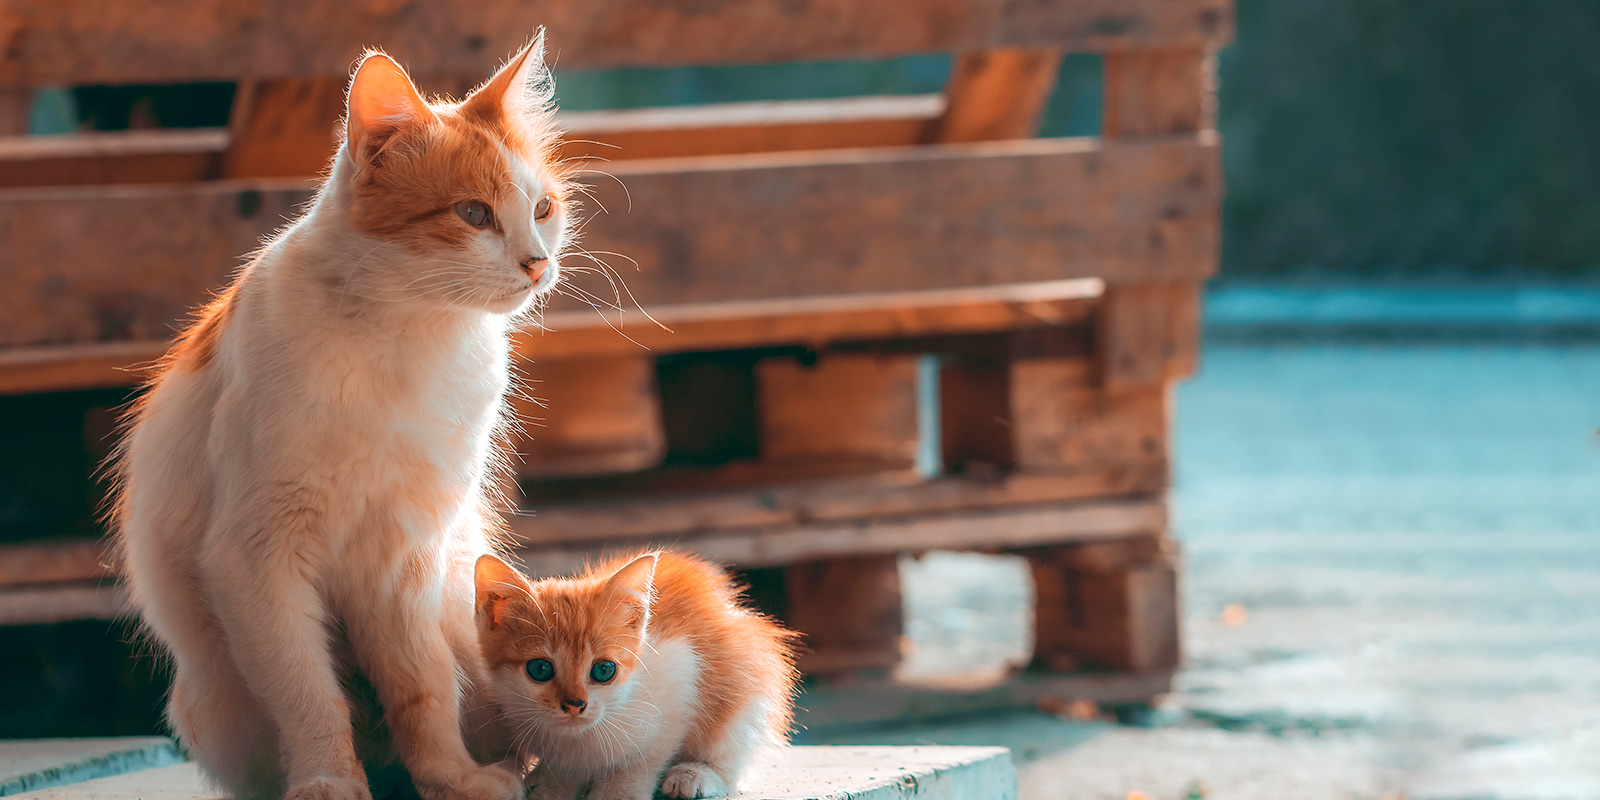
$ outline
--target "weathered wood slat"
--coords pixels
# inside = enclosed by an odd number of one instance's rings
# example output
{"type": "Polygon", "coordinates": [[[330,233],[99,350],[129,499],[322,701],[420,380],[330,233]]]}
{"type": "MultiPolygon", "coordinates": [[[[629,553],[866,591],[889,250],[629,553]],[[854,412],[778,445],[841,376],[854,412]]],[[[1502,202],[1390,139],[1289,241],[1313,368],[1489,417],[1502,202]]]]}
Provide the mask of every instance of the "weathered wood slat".
{"type": "Polygon", "coordinates": [[[382,45],[417,74],[486,73],[494,61],[516,50],[540,24],[547,28],[553,59],[566,68],[772,62],[825,59],[878,58],[905,54],[1013,47],[1050,47],[1093,52],[1119,46],[1218,44],[1232,35],[1232,0],[922,0],[915,2],[865,3],[854,0],[761,0],[693,6],[650,0],[599,0],[583,3],[542,0],[510,4],[479,4],[467,12],[453,3],[269,3],[262,0],[154,0],[131,6],[118,0],[81,0],[67,4],[38,0],[0,1],[0,86],[76,85],[344,75],[364,47],[382,45]]]}
{"type": "MultiPolygon", "coordinates": [[[[1201,278],[1214,272],[1217,257],[1220,173],[1214,136],[1197,137],[1102,146],[1093,140],[1041,140],[927,147],[660,160],[613,165],[626,190],[609,180],[594,187],[601,204],[613,211],[592,218],[584,239],[592,249],[625,253],[639,264],[623,274],[633,295],[648,306],[957,288],[1091,276],[1111,282],[1201,278]]],[[[71,188],[0,191],[0,296],[17,299],[0,323],[0,346],[167,338],[176,322],[221,283],[261,236],[283,224],[311,194],[304,183],[263,181],[177,186],[71,188]]]]}
{"type": "Polygon", "coordinates": [[[227,132],[216,128],[185,130],[136,130],[42,136],[0,137],[0,188],[135,183],[178,183],[213,179],[219,176],[222,155],[229,139],[227,132]]]}
{"type": "Polygon", "coordinates": [[[766,359],[755,366],[760,427],[760,457],[768,463],[844,463],[870,461],[910,468],[915,466],[919,443],[918,410],[918,355],[829,354],[810,366],[791,358],[766,359]]]}
{"type": "MultiPolygon", "coordinates": [[[[0,188],[193,182],[220,178],[309,177],[322,173],[335,149],[334,130],[343,112],[345,82],[341,79],[280,79],[242,87],[236,99],[232,132],[223,129],[114,131],[29,137],[0,137],[0,188]]],[[[747,153],[914,145],[927,141],[946,104],[941,94],[715,104],[700,106],[558,113],[558,122],[567,132],[562,156],[612,161],[747,153]]]]}
{"type": "Polygon", "coordinates": [[[655,467],[667,452],[653,359],[640,355],[573,361],[540,362],[521,367],[528,380],[510,401],[519,423],[513,440],[518,478],[561,477],[627,472],[655,467]]]}
{"type": "Polygon", "coordinates": [[[537,534],[537,525],[514,525],[525,545],[517,554],[533,575],[570,574],[592,559],[596,550],[634,550],[649,546],[668,546],[696,553],[712,561],[747,566],[772,566],[861,555],[940,550],[1012,550],[1063,543],[1114,540],[1145,535],[1163,528],[1167,512],[1161,500],[1127,499],[883,516],[749,528],[690,532],[637,539],[555,544],[537,534]],[[532,537],[521,535],[532,529],[532,537]]]}
{"type": "MultiPolygon", "coordinates": [[[[788,345],[820,347],[828,343],[987,333],[1076,324],[1087,320],[1104,286],[1096,279],[1072,279],[1060,281],[949,290],[652,307],[652,315],[661,325],[650,323],[636,312],[625,317],[586,311],[553,311],[543,319],[544,328],[525,332],[517,338],[517,353],[539,361],[619,357],[677,352],[788,345]]],[[[168,346],[166,341],[132,341],[0,348],[0,395],[134,385],[168,346]]]]}
{"type": "MultiPolygon", "coordinates": [[[[819,520],[851,520],[917,513],[941,513],[1016,505],[1156,494],[1167,488],[1166,464],[1104,465],[1080,472],[1019,473],[991,479],[942,478],[927,481],[912,470],[862,474],[726,490],[675,491],[668,493],[562,504],[533,502],[531,512],[511,519],[512,534],[525,543],[567,542],[590,543],[677,535],[703,531],[779,526],[819,520]]],[[[968,537],[968,546],[985,539],[974,533],[968,537]]]]}
{"type": "Polygon", "coordinates": [[[1143,50],[1117,50],[1107,53],[1103,60],[1103,85],[1102,135],[1109,139],[1169,135],[1193,132],[1213,127],[1214,77],[1215,66],[1202,46],[1180,48],[1143,50]]]}

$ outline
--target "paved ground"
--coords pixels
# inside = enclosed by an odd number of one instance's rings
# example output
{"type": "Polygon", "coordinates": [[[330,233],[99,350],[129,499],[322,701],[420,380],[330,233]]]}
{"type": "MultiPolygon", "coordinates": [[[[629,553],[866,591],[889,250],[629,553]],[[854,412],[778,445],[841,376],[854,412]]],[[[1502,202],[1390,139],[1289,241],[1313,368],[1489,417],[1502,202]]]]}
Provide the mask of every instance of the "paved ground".
{"type": "MultiPolygon", "coordinates": [[[[1455,344],[1399,338],[1380,343],[1207,344],[1201,376],[1180,390],[1177,415],[1175,525],[1186,552],[1187,668],[1152,728],[1068,721],[1037,713],[859,735],[862,740],[1012,745],[1018,756],[1023,800],[1147,797],[1278,798],[1600,798],[1600,435],[1600,343],[1579,341],[1528,343],[1504,339],[1455,344]]],[[[909,572],[913,632],[923,658],[1003,662],[1026,651],[1027,608],[1020,563],[943,554],[914,565],[909,572]]]]}

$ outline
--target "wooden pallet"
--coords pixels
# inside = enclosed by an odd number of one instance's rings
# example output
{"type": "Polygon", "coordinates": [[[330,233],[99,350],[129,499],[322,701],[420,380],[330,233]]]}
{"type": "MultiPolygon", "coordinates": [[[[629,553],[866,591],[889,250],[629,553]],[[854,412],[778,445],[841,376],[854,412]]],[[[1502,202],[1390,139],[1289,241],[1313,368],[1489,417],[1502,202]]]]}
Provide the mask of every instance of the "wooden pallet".
{"type": "MultiPolygon", "coordinates": [[[[306,200],[330,151],[351,57],[369,44],[384,44],[428,88],[459,92],[542,23],[563,67],[668,66],[953,53],[952,73],[941,95],[750,103],[566,114],[570,157],[610,157],[616,181],[598,181],[585,245],[630,257],[626,286],[662,325],[559,304],[515,345],[532,384],[518,411],[539,423],[519,439],[524,511],[511,519],[522,557],[535,572],[564,572],[595,551],[672,544],[744,568],[757,593],[811,637],[813,672],[884,671],[898,658],[900,600],[895,560],[901,553],[957,549],[1026,554],[1038,589],[1038,664],[1060,671],[1093,664],[1160,678],[1177,662],[1175,568],[1165,521],[1169,386],[1195,368],[1199,284],[1217,269],[1221,147],[1210,123],[1212,52],[1231,36],[1232,0],[920,0],[883,4],[828,0],[758,0],[690,11],[644,0],[520,4],[459,14],[450,5],[281,8],[267,3],[160,0],[133,14],[111,0],[56,6],[0,0],[8,46],[0,49],[0,383],[0,395],[129,386],[164,348],[176,322],[226,279],[237,259],[306,200]],[[229,80],[239,86],[227,128],[17,137],[30,94],[40,86],[229,80]],[[1101,137],[1032,139],[1064,52],[1101,53],[1104,103],[1101,137]]],[[[0,550],[0,625],[112,615],[122,602],[93,541],[46,542],[0,550]]]]}

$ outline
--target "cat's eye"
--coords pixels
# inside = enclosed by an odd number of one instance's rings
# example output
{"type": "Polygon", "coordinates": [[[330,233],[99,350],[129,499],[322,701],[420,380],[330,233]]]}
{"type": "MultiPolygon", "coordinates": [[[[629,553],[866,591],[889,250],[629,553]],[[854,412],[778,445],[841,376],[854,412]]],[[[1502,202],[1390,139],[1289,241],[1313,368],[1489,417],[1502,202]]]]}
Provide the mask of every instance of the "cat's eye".
{"type": "Polygon", "coordinates": [[[607,660],[601,660],[594,663],[591,669],[590,676],[593,681],[604,684],[610,682],[615,676],[617,670],[617,666],[613,661],[607,660]]]}
{"type": "Polygon", "coordinates": [[[548,659],[538,658],[528,661],[525,667],[526,672],[531,679],[541,683],[550,681],[554,676],[554,666],[548,659]]]}
{"type": "Polygon", "coordinates": [[[463,201],[455,204],[454,208],[459,217],[468,224],[475,228],[485,228],[492,222],[492,214],[488,205],[480,201],[463,201]]]}
{"type": "Polygon", "coordinates": [[[550,195],[544,195],[537,203],[534,210],[534,216],[536,221],[543,221],[549,218],[553,214],[554,208],[554,202],[550,195]]]}

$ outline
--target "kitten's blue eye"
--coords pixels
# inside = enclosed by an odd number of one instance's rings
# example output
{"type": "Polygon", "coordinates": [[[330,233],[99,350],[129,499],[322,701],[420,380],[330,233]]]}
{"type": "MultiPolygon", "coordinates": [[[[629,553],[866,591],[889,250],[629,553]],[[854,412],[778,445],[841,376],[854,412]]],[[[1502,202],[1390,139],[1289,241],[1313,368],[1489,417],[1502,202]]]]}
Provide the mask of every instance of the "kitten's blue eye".
{"type": "Polygon", "coordinates": [[[617,666],[613,661],[607,660],[602,660],[594,663],[591,669],[590,675],[591,679],[598,683],[607,683],[613,679],[616,673],[617,666]]]}
{"type": "Polygon", "coordinates": [[[489,225],[493,216],[487,204],[480,201],[464,201],[455,204],[455,211],[461,219],[475,228],[483,228],[489,225]]]}
{"type": "Polygon", "coordinates": [[[553,678],[554,674],[554,668],[552,664],[549,660],[542,658],[538,658],[527,662],[525,669],[529,677],[536,682],[547,682],[553,678]]]}

